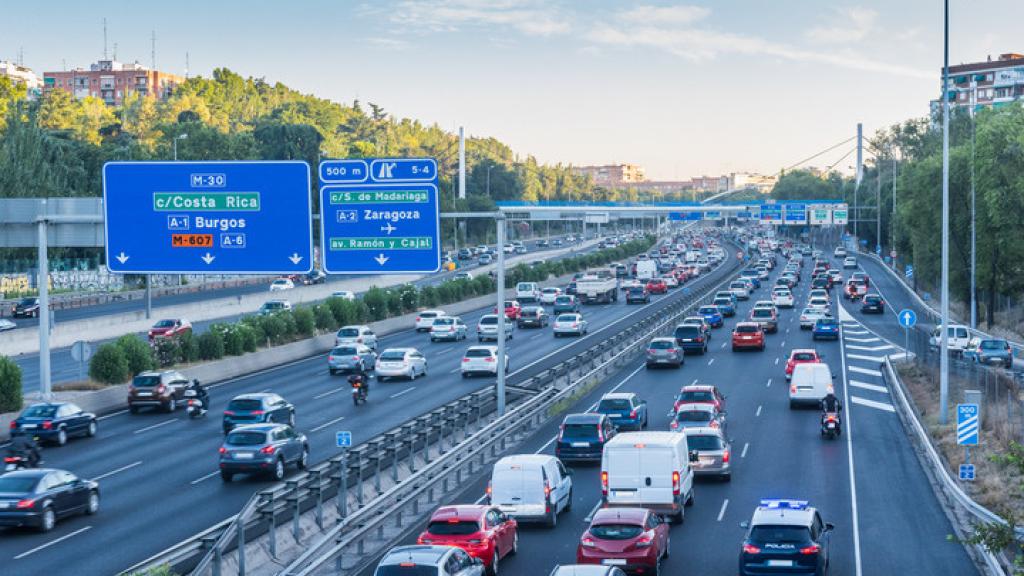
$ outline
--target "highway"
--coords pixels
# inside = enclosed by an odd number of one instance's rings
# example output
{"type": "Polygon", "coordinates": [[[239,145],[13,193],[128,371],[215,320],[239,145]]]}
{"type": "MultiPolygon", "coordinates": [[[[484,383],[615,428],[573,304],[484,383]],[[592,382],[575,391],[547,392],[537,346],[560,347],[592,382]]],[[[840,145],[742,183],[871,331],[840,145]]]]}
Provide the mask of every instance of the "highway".
{"type": "MultiPolygon", "coordinates": [[[[834,294],[833,309],[843,323],[844,338],[836,342],[813,341],[810,332],[799,330],[798,308],[781,310],[779,333],[770,335],[766,352],[732,352],[728,343],[731,326],[746,316],[756,300],[767,298],[764,286],[714,333],[708,356],[689,356],[682,370],[644,370],[639,359],[582,400],[569,412],[582,412],[594,407],[601,394],[611,391],[635,392],[648,401],[651,430],[667,430],[672,399],[680,386],[692,383],[715,384],[726,394],[734,467],[731,483],[698,480],[694,507],[687,511],[685,524],[671,527],[671,555],[662,570],[672,574],[735,574],[744,531],[738,524],[749,519],[759,500],[772,497],[808,499],[835,528],[831,550],[832,576],[853,576],[890,574],[964,576],[978,573],[961,545],[946,540],[953,530],[910,446],[878,371],[877,358],[896,349],[867,351],[860,348],[880,346],[870,326],[896,325],[892,316],[866,318],[834,294]],[[836,375],[836,394],[845,402],[844,434],[834,441],[819,436],[817,410],[790,410],[783,366],[790,350],[800,347],[816,347],[836,375]],[[836,300],[847,307],[837,310],[836,300]]],[[[594,510],[601,505],[598,465],[575,465],[573,509],[559,518],[557,528],[521,525],[519,554],[502,561],[502,570],[510,574],[547,575],[555,564],[574,564],[577,544],[594,510]]],[[[554,453],[553,443],[561,420],[557,418],[513,452],[554,453]]],[[[482,502],[487,479],[481,475],[450,503],[482,502]]],[[[796,293],[798,306],[806,300],[810,282],[807,267],[796,293]]]]}
{"type": "MultiPolygon", "coordinates": [[[[267,479],[240,479],[224,485],[218,475],[217,450],[222,439],[219,415],[231,397],[241,393],[273,390],[297,406],[297,429],[309,435],[313,463],[335,455],[334,432],[341,429],[356,430],[356,441],[390,429],[424,412],[494,382],[489,378],[461,379],[459,372],[462,350],[476,343],[473,334],[467,342],[430,344],[428,335],[409,330],[383,337],[381,347],[416,346],[427,353],[429,376],[412,382],[373,383],[369,404],[353,407],[344,377],[329,377],[323,355],[226,382],[212,389],[212,412],[204,419],[189,422],[183,414],[143,413],[134,416],[122,411],[103,417],[97,438],[74,440],[64,447],[44,449],[45,465],[65,469],[100,482],[103,499],[99,515],[67,519],[46,535],[28,531],[10,531],[0,544],[0,561],[20,574],[60,574],[71,562],[80,574],[110,574],[127,567],[236,513],[253,492],[268,485],[267,479]],[[95,554],[112,545],[118,546],[118,554],[95,554]]],[[[679,289],[644,306],[626,306],[621,299],[618,304],[589,306],[582,309],[592,328],[586,338],[554,339],[550,328],[517,330],[509,346],[511,376],[508,383],[514,384],[562,360],[637,318],[654,314],[683,290],[679,289]]],[[[687,284],[694,291],[720,274],[712,273],[687,284]]],[[[471,329],[486,309],[462,316],[471,329]]]]}

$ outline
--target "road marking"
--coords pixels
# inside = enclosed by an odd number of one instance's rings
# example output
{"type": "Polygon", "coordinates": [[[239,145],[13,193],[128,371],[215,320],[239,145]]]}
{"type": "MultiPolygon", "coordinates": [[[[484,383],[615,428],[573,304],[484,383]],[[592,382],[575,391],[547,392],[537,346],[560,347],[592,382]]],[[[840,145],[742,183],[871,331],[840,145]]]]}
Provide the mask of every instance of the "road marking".
{"type": "Polygon", "coordinates": [[[773,381],[772,377],[771,379],[770,377],[767,381],[766,387],[770,387],[773,381]]]}
{"type": "Polygon", "coordinates": [[[713,358],[709,360],[708,365],[709,366],[713,364],[715,359],[713,358]]]}
{"type": "MultiPolygon", "coordinates": [[[[855,366],[849,366],[847,371],[854,372],[879,377],[881,377],[881,372],[878,370],[863,368],[855,366]]],[[[845,365],[845,358],[844,363],[845,365]]]]}
{"type": "Polygon", "coordinates": [[[729,501],[728,499],[724,499],[723,503],[717,518],[717,521],[721,522],[723,518],[728,505],[729,501]]]}
{"type": "Polygon", "coordinates": [[[342,416],[331,420],[311,429],[311,432],[316,432],[323,429],[344,419],[346,417],[342,416]]]}
{"type": "MultiPolygon", "coordinates": [[[[851,505],[855,568],[855,576],[862,576],[861,550],[860,543],[858,506],[857,502],[856,479],[854,459],[854,453],[852,445],[853,429],[852,410],[847,412],[846,421],[846,435],[851,505]]],[[[843,374],[843,381],[848,383],[846,357],[841,354],[840,356],[843,374]]],[[[849,406],[849,386],[843,385],[843,393],[845,401],[849,406]]],[[[845,330],[841,330],[839,336],[841,349],[845,344],[845,330]]],[[[867,369],[861,369],[850,365],[849,370],[867,372],[867,369]]],[[[845,312],[845,308],[839,306],[840,316],[845,312]]],[[[880,377],[880,371],[874,370],[876,374],[880,377]]]]}
{"type": "Polygon", "coordinates": [[[14,557],[15,560],[21,559],[65,540],[89,530],[93,526],[86,526],[75,531],[55,539],[47,543],[27,551],[14,557]]]}
{"type": "Polygon", "coordinates": [[[723,349],[727,346],[728,343],[727,342],[723,342],[720,348],[724,348],[723,349]]]}
{"type": "Polygon", "coordinates": [[[869,352],[885,350],[894,348],[894,346],[887,344],[880,345],[876,346],[864,346],[848,344],[846,347],[847,349],[856,350],[869,351],[869,352]]]}
{"type": "Polygon", "coordinates": [[[448,353],[455,350],[455,348],[451,347],[446,347],[446,348],[435,353],[435,356],[437,356],[448,353]]]}
{"type": "Polygon", "coordinates": [[[853,403],[873,408],[890,412],[895,412],[895,408],[891,404],[869,400],[851,395],[850,399],[853,403]]]}
{"type": "Polygon", "coordinates": [[[880,357],[864,355],[847,353],[846,356],[847,358],[857,360],[862,360],[874,362],[881,364],[885,359],[884,357],[880,357]]]}
{"type": "Polygon", "coordinates": [[[787,341],[783,340],[780,347],[785,348],[785,344],[786,342],[787,341]]]}
{"type": "Polygon", "coordinates": [[[454,369],[448,372],[451,373],[455,373],[461,371],[461,366],[459,366],[454,369]]]}
{"type": "Polygon", "coordinates": [[[691,384],[692,385],[696,385],[698,383],[698,379],[695,378],[691,384]]]}
{"type": "Polygon", "coordinates": [[[129,412],[128,408],[123,410],[117,411],[103,416],[97,417],[97,421],[102,421],[116,416],[124,414],[129,412]]]}
{"type": "Polygon", "coordinates": [[[136,461],[136,462],[106,473],[92,478],[93,481],[97,481],[114,475],[118,473],[135,467],[141,465],[142,461],[136,461]]]}
{"type": "Polygon", "coordinates": [[[169,424],[176,422],[179,419],[175,418],[171,418],[171,419],[164,421],[160,423],[145,427],[137,430],[132,433],[138,434],[169,424]]]}
{"type": "Polygon", "coordinates": [[[584,522],[590,523],[594,516],[601,506],[603,502],[599,499],[584,519],[584,522]]]}
{"type": "Polygon", "coordinates": [[[741,453],[741,458],[745,458],[746,455],[749,447],[749,443],[745,443],[741,453]]]}
{"type": "Polygon", "coordinates": [[[218,470],[190,482],[191,485],[195,485],[206,480],[215,476],[220,472],[218,470]]]}
{"type": "Polygon", "coordinates": [[[780,363],[780,359],[778,358],[776,358],[774,364],[777,365],[780,363]]]}
{"type": "Polygon", "coordinates": [[[756,412],[755,416],[759,417],[761,414],[763,405],[759,405],[756,411],[756,412]]]}
{"type": "Polygon", "coordinates": [[[865,330],[853,330],[844,328],[844,330],[847,334],[866,335],[870,333],[869,331],[865,330]]]}
{"type": "Polygon", "coordinates": [[[884,393],[888,394],[888,390],[883,386],[874,385],[859,381],[855,380],[849,380],[848,383],[849,385],[860,388],[877,392],[884,393]]]}
{"type": "Polygon", "coordinates": [[[320,399],[327,396],[341,392],[345,389],[342,388],[338,388],[338,389],[331,390],[317,395],[312,398],[316,399],[320,399]]]}
{"type": "Polygon", "coordinates": [[[389,397],[392,398],[396,398],[414,390],[417,386],[412,386],[400,392],[394,394],[389,397]]]}
{"type": "Polygon", "coordinates": [[[876,337],[860,338],[848,337],[847,340],[853,342],[867,343],[880,341],[880,339],[876,337]]]}

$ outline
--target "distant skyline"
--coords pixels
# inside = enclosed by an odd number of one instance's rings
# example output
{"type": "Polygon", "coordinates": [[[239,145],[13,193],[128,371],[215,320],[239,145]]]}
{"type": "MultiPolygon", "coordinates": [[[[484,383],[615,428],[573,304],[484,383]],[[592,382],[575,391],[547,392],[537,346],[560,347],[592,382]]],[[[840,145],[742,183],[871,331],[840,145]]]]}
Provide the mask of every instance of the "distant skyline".
{"type": "MultiPolygon", "coordinates": [[[[5,32],[0,39],[0,59],[16,60],[23,49],[25,64],[38,72],[85,67],[103,57],[103,17],[108,21],[108,50],[123,61],[150,65],[151,33],[156,32],[156,68],[184,75],[186,51],[190,54],[190,75],[209,76],[214,68],[223,67],[346,104],[357,98],[381,105],[388,113],[455,130],[462,124],[470,135],[500,139],[521,156],[534,155],[540,162],[584,164],[633,163],[643,165],[650,179],[667,180],[740,171],[772,174],[854,134],[857,122],[864,122],[866,136],[891,124],[928,114],[928,103],[938,95],[942,55],[942,2],[934,0],[836,2],[819,0],[648,2],[605,0],[400,0],[360,1],[298,0],[285,4],[263,0],[183,0],[173,3],[52,0],[44,4],[14,3],[4,6],[5,32]]],[[[1022,0],[952,1],[950,64],[979,61],[1007,52],[1024,52],[1024,42],[1017,29],[1024,15],[1022,0]]],[[[812,164],[845,169],[853,160],[840,158],[850,147],[843,146],[812,164]]]]}

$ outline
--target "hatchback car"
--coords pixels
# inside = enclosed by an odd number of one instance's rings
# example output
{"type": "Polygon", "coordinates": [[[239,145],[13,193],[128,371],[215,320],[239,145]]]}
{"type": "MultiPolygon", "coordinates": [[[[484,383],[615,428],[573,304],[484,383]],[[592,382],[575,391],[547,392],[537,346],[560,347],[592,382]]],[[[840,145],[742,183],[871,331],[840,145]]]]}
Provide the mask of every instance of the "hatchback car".
{"type": "Polygon", "coordinates": [[[979,364],[992,365],[999,365],[1009,368],[1013,368],[1013,351],[1008,341],[1003,339],[997,339],[988,338],[984,339],[979,339],[976,343],[972,341],[972,345],[965,349],[964,353],[964,357],[973,361],[979,364]]]}
{"type": "Polygon", "coordinates": [[[828,311],[830,307],[830,303],[828,299],[824,297],[818,296],[812,296],[808,301],[807,307],[813,309],[819,309],[823,311],[828,311]]]}
{"type": "Polygon", "coordinates": [[[778,329],[778,319],[776,311],[772,308],[754,308],[750,314],[750,321],[759,323],[767,333],[775,333],[778,329]]]}
{"type": "Polygon", "coordinates": [[[731,446],[729,441],[722,430],[718,428],[704,428],[698,427],[685,429],[689,451],[697,453],[697,461],[691,463],[696,476],[711,476],[719,478],[727,482],[731,480],[731,446]]]}
{"type": "Polygon", "coordinates": [[[885,303],[879,294],[868,294],[863,297],[861,305],[861,313],[875,313],[880,314],[884,313],[884,309],[885,303]]]}
{"type": "Polygon", "coordinates": [[[100,490],[97,482],[80,478],[64,470],[40,468],[12,471],[0,476],[0,526],[17,527],[33,527],[45,533],[53,529],[58,519],[81,513],[91,515],[99,512],[100,490]]]}
{"type": "Polygon", "coordinates": [[[238,426],[260,423],[286,423],[294,427],[295,419],[295,407],[280,396],[274,393],[263,392],[238,395],[230,401],[223,413],[222,426],[225,435],[238,426]]]}
{"type": "Polygon", "coordinates": [[[646,304],[650,302],[650,294],[645,287],[641,286],[631,288],[627,289],[625,298],[626,304],[632,304],[637,303],[642,304],[646,304]]]}
{"type": "Polygon", "coordinates": [[[188,320],[180,318],[174,319],[164,319],[159,321],[152,326],[148,332],[147,336],[151,342],[159,339],[171,339],[179,337],[192,332],[192,325],[188,320]]]}
{"type": "Polygon", "coordinates": [[[792,308],[795,304],[795,298],[790,290],[783,288],[778,288],[773,291],[772,297],[772,301],[775,306],[782,308],[792,308]]]}
{"type": "Polygon", "coordinates": [[[663,279],[658,278],[656,279],[652,279],[647,281],[646,287],[647,291],[651,294],[665,294],[668,290],[668,286],[663,279]]]}
{"type": "Polygon", "coordinates": [[[292,304],[287,300],[268,300],[261,305],[256,314],[260,316],[268,316],[278,312],[287,311],[292,310],[292,304]]]}
{"type": "Polygon", "coordinates": [[[742,280],[737,280],[729,283],[729,289],[735,296],[739,300],[748,300],[750,297],[750,292],[751,290],[748,283],[742,280]]]}
{"type": "Polygon", "coordinates": [[[852,257],[846,257],[843,262],[843,268],[849,269],[853,269],[857,267],[857,263],[856,258],[852,257]]]}
{"type": "Polygon", "coordinates": [[[219,466],[221,478],[225,482],[231,482],[237,473],[269,475],[273,479],[279,481],[284,478],[286,467],[293,464],[300,469],[305,469],[308,463],[309,447],[307,437],[303,434],[296,432],[291,425],[267,423],[241,426],[228,433],[219,449],[219,466]]]}
{"type": "Polygon", "coordinates": [[[838,340],[840,332],[840,323],[834,318],[827,317],[825,318],[820,318],[814,322],[812,330],[812,340],[825,339],[838,340]]]}
{"type": "Polygon", "coordinates": [[[294,289],[295,286],[293,280],[286,278],[278,278],[273,281],[269,287],[269,291],[272,292],[294,289]]]}
{"type": "Polygon", "coordinates": [[[724,410],[726,397],[718,390],[716,386],[707,384],[691,384],[682,387],[674,400],[672,411],[670,415],[675,413],[683,404],[710,404],[720,411],[724,410]]]}
{"type": "Polygon", "coordinates": [[[765,338],[764,329],[760,322],[741,322],[737,324],[732,333],[732,350],[737,351],[741,349],[749,349],[753,348],[762,351],[765,349],[765,338]]]}
{"type": "Polygon", "coordinates": [[[166,412],[173,412],[184,399],[184,391],[189,385],[188,379],[179,372],[172,370],[152,371],[143,372],[134,377],[128,389],[128,403],[131,413],[137,413],[142,407],[150,407],[159,408],[166,412]]]}
{"type": "Polygon", "coordinates": [[[555,319],[552,326],[554,336],[557,337],[574,335],[577,336],[582,336],[586,334],[588,329],[588,322],[578,313],[568,313],[558,315],[555,319]]]}
{"type": "Polygon", "coordinates": [[[479,265],[488,265],[492,263],[495,259],[488,253],[484,253],[479,256],[478,261],[479,265]]]}
{"type": "Polygon", "coordinates": [[[430,331],[431,328],[435,319],[441,317],[446,316],[446,312],[442,310],[425,310],[418,313],[415,322],[415,330],[418,332],[430,331]]]}
{"type": "Polygon", "coordinates": [[[499,565],[502,559],[517,552],[518,544],[518,528],[517,521],[503,513],[495,506],[475,504],[471,505],[449,505],[440,507],[431,516],[424,531],[417,537],[417,545],[448,546],[461,548],[474,558],[480,559],[489,573],[494,574],[500,573],[499,565]]]}
{"type": "Polygon", "coordinates": [[[629,508],[618,507],[601,509],[594,514],[589,527],[582,535],[577,550],[577,564],[611,565],[631,574],[661,574],[661,562],[669,556],[669,526],[658,514],[643,508],[629,508]]]}
{"type": "MultiPolygon", "coordinates": [[[[466,350],[461,363],[460,371],[463,378],[481,374],[488,375],[497,375],[498,370],[497,353],[497,346],[471,346],[466,350]]],[[[505,364],[505,370],[507,373],[509,363],[508,356],[506,353],[505,364]]]]}
{"type": "Polygon", "coordinates": [[[702,315],[707,323],[713,328],[721,328],[724,324],[724,318],[720,310],[715,305],[708,305],[702,306],[698,309],[698,314],[702,315]]]}
{"type": "Polygon", "coordinates": [[[670,366],[676,368],[681,367],[684,363],[684,349],[676,342],[675,338],[663,337],[652,338],[647,347],[646,354],[646,366],[648,369],[656,366],[670,366]]]}
{"type": "Polygon", "coordinates": [[[749,576],[779,573],[797,573],[825,576],[830,569],[830,547],[833,525],[823,522],[817,510],[808,506],[808,501],[788,500],[762,500],[750,521],[741,525],[748,530],[739,555],[739,576],[749,576]]]}
{"type": "Polygon", "coordinates": [[[818,320],[832,317],[829,311],[824,308],[816,308],[808,307],[803,310],[799,318],[800,328],[802,329],[812,329],[818,320]]]}
{"type": "Polygon", "coordinates": [[[486,572],[482,559],[474,558],[461,548],[448,546],[409,545],[395,547],[388,551],[377,565],[373,576],[483,576],[486,572]]]}
{"type": "Polygon", "coordinates": [[[527,306],[522,309],[516,322],[516,326],[519,328],[531,327],[536,328],[543,328],[549,324],[549,316],[543,307],[539,306],[527,306]]]}
{"type": "Polygon", "coordinates": [[[77,436],[94,437],[97,431],[97,420],[95,414],[83,411],[79,406],[69,402],[34,404],[23,410],[10,424],[9,432],[11,437],[22,435],[38,437],[42,441],[51,442],[61,446],[65,445],[70,436],[77,436]]]}
{"type": "Polygon", "coordinates": [[[571,312],[579,312],[579,303],[575,296],[571,295],[561,295],[555,298],[552,314],[557,314],[571,312]]]}
{"type": "Polygon", "coordinates": [[[605,393],[601,398],[595,412],[607,415],[618,430],[633,430],[640,431],[648,426],[648,416],[647,403],[634,393],[624,392],[605,393]]]}
{"type": "Polygon", "coordinates": [[[711,326],[705,318],[704,316],[696,316],[686,316],[681,323],[681,325],[697,325],[702,328],[706,339],[710,340],[712,336],[712,330],[711,326]]]}
{"type": "Polygon", "coordinates": [[[344,344],[362,344],[374,350],[377,350],[378,344],[378,339],[376,334],[367,325],[352,325],[342,327],[337,331],[335,341],[336,346],[344,344]]]}
{"type": "MultiPolygon", "coordinates": [[[[505,300],[503,308],[506,317],[513,320],[517,319],[522,307],[520,303],[516,300],[505,300]]],[[[492,313],[497,314],[497,311],[496,307],[492,313]]]]}
{"type": "Polygon", "coordinates": [[[698,428],[705,427],[725,429],[725,412],[717,410],[713,405],[705,403],[681,404],[674,412],[670,426],[670,430],[676,432],[682,432],[689,428],[698,428]]]}
{"type": "Polygon", "coordinates": [[[546,305],[553,305],[562,292],[561,288],[555,287],[546,287],[541,290],[540,299],[540,303],[546,305]]]}
{"type": "Polygon", "coordinates": [[[378,380],[383,383],[387,378],[404,378],[413,380],[419,376],[427,376],[427,359],[418,349],[409,347],[402,348],[390,348],[385,350],[378,356],[374,371],[378,380]]]}
{"type": "Polygon", "coordinates": [[[794,349],[787,360],[785,368],[785,377],[788,382],[792,377],[793,371],[796,365],[804,363],[821,363],[822,359],[815,349],[794,349]]]}
{"type": "Polygon", "coordinates": [[[724,317],[730,317],[735,316],[736,310],[735,305],[731,298],[721,297],[717,297],[712,301],[712,305],[716,306],[724,317]]]}
{"type": "Polygon", "coordinates": [[[565,417],[561,425],[555,448],[555,456],[564,462],[573,461],[601,461],[604,444],[618,433],[613,422],[605,413],[583,413],[581,414],[570,414],[565,417]]]}
{"type": "Polygon", "coordinates": [[[367,372],[373,370],[376,360],[376,353],[365,345],[357,344],[348,344],[334,347],[327,356],[329,374],[334,375],[340,372],[367,372]]]}
{"type": "MultiPolygon", "coordinates": [[[[478,342],[489,340],[497,341],[498,337],[498,323],[499,319],[497,314],[488,314],[481,317],[478,322],[477,329],[478,342]]],[[[507,318],[504,323],[505,339],[509,340],[513,338],[514,322],[507,318]]]]}
{"type": "Polygon", "coordinates": [[[870,287],[870,279],[868,275],[864,272],[855,272],[851,274],[850,278],[863,281],[866,285],[870,287]]]}
{"type": "Polygon", "coordinates": [[[430,329],[430,336],[431,342],[445,341],[446,340],[452,341],[465,340],[468,336],[468,327],[460,317],[450,317],[447,316],[434,319],[430,329]]]}

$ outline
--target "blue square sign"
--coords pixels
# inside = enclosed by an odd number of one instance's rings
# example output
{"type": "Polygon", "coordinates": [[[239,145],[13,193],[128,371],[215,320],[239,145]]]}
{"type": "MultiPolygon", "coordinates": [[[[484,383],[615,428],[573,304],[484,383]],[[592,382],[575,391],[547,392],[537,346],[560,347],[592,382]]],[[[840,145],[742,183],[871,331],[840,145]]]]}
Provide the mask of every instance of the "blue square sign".
{"type": "Polygon", "coordinates": [[[959,466],[959,479],[963,481],[973,481],[976,479],[975,466],[972,464],[963,464],[959,466]]]}
{"type": "Polygon", "coordinates": [[[332,274],[369,274],[434,273],[441,267],[439,206],[436,160],[428,158],[368,159],[324,160],[320,166],[321,187],[320,191],[322,232],[321,237],[321,252],[325,271],[332,274]]]}
{"type": "Polygon", "coordinates": [[[342,448],[345,447],[351,447],[352,443],[352,435],[351,431],[337,431],[336,434],[336,447],[342,448]]]}

